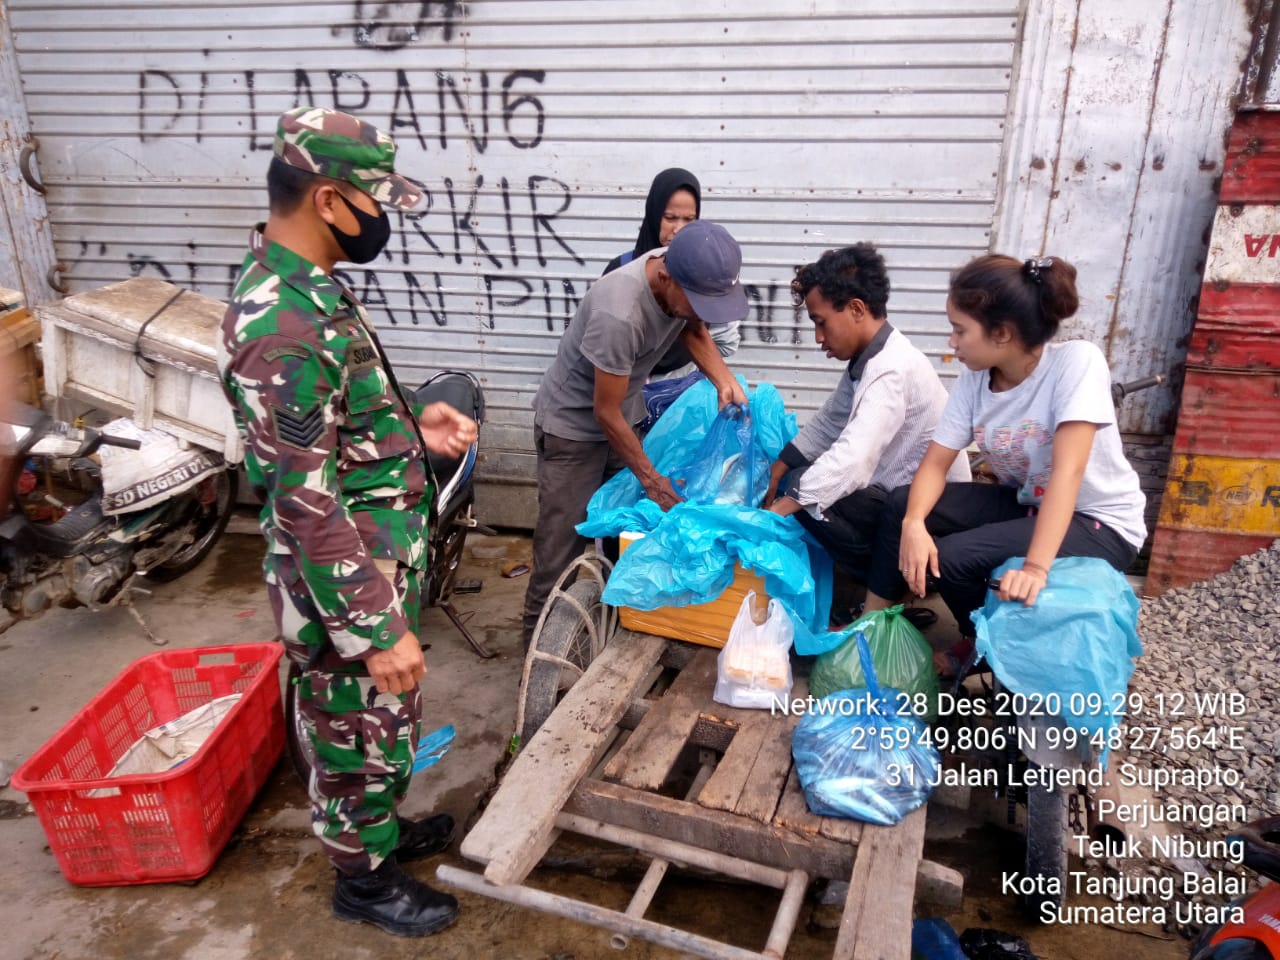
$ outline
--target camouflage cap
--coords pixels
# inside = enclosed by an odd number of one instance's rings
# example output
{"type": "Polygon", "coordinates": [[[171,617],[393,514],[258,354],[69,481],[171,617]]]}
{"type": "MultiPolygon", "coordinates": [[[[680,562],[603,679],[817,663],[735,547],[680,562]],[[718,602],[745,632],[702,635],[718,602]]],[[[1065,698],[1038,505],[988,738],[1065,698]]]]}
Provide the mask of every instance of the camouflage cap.
{"type": "Polygon", "coordinates": [[[368,193],[381,203],[406,208],[415,207],[423,197],[422,189],[394,172],[395,144],[389,135],[352,115],[334,110],[309,106],[300,106],[280,115],[273,145],[274,154],[287,164],[296,168],[351,183],[368,193]]]}

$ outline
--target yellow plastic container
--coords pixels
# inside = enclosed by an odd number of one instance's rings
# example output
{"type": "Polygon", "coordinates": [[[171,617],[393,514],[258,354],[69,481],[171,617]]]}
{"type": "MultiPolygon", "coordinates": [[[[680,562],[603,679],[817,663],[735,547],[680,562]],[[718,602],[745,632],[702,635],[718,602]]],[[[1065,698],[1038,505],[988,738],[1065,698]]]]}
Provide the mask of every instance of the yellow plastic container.
{"type": "MultiPolygon", "coordinates": [[[[769,601],[763,578],[737,563],[734,579],[716,600],[683,607],[670,606],[644,611],[628,607],[618,607],[619,619],[622,626],[628,629],[691,642],[720,649],[727,641],[731,627],[748,591],[755,591],[757,606],[766,607],[769,601]]],[[[620,551],[624,552],[636,540],[643,538],[643,534],[625,532],[620,535],[620,551]]]]}

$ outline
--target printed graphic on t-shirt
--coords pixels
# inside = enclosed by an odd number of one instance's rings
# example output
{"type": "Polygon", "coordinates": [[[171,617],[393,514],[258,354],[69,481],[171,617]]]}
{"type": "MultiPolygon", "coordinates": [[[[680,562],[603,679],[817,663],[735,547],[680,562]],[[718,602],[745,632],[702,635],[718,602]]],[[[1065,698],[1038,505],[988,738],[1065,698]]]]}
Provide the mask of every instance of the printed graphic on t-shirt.
{"type": "Polygon", "coordinates": [[[1003,425],[992,428],[982,424],[975,425],[974,436],[979,449],[986,455],[989,465],[1002,484],[1019,487],[1018,501],[1025,504],[1038,504],[1042,498],[1051,467],[1050,456],[1043,448],[1052,444],[1052,433],[1045,424],[1033,419],[1025,419],[1016,426],[1003,425]]]}

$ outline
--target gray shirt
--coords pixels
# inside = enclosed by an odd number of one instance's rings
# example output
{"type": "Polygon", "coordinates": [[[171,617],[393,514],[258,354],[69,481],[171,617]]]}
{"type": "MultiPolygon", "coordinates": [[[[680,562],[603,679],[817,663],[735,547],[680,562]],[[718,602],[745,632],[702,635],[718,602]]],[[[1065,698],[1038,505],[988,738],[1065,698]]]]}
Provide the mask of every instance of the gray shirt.
{"type": "Polygon", "coordinates": [[[685,320],[665,315],[650,290],[645,267],[649,259],[660,250],[652,252],[598,279],[584,297],[561,340],[556,356],[543,378],[533,402],[535,424],[547,433],[571,440],[596,441],[607,439],[594,414],[595,369],[630,379],[622,407],[624,416],[633,425],[644,418],[642,389],[648,375],[685,328],[685,320]]]}

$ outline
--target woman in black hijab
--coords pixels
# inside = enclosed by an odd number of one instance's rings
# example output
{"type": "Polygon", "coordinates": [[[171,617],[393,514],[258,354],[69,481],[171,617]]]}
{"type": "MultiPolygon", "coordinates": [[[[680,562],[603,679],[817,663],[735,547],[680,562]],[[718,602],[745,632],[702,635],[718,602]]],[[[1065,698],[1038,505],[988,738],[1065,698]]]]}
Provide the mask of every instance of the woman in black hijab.
{"type": "MultiPolygon", "coordinates": [[[[692,221],[700,218],[700,185],[698,179],[690,172],[681,168],[668,168],[654,178],[646,202],[645,216],[640,228],[635,247],[610,261],[602,275],[607,274],[652,250],[667,246],[678,231],[692,221]]],[[[652,380],[689,372],[693,361],[686,348],[677,340],[650,373],[652,380]]],[[[722,356],[728,357],[736,351],[740,341],[739,325],[734,323],[711,328],[710,333],[722,356]]]]}
{"type": "Polygon", "coordinates": [[[634,249],[611,260],[604,270],[605,275],[653,249],[667,246],[676,232],[688,223],[700,217],[700,184],[695,175],[681,168],[670,168],[661,172],[654,178],[646,202],[645,213],[634,249]]]}

